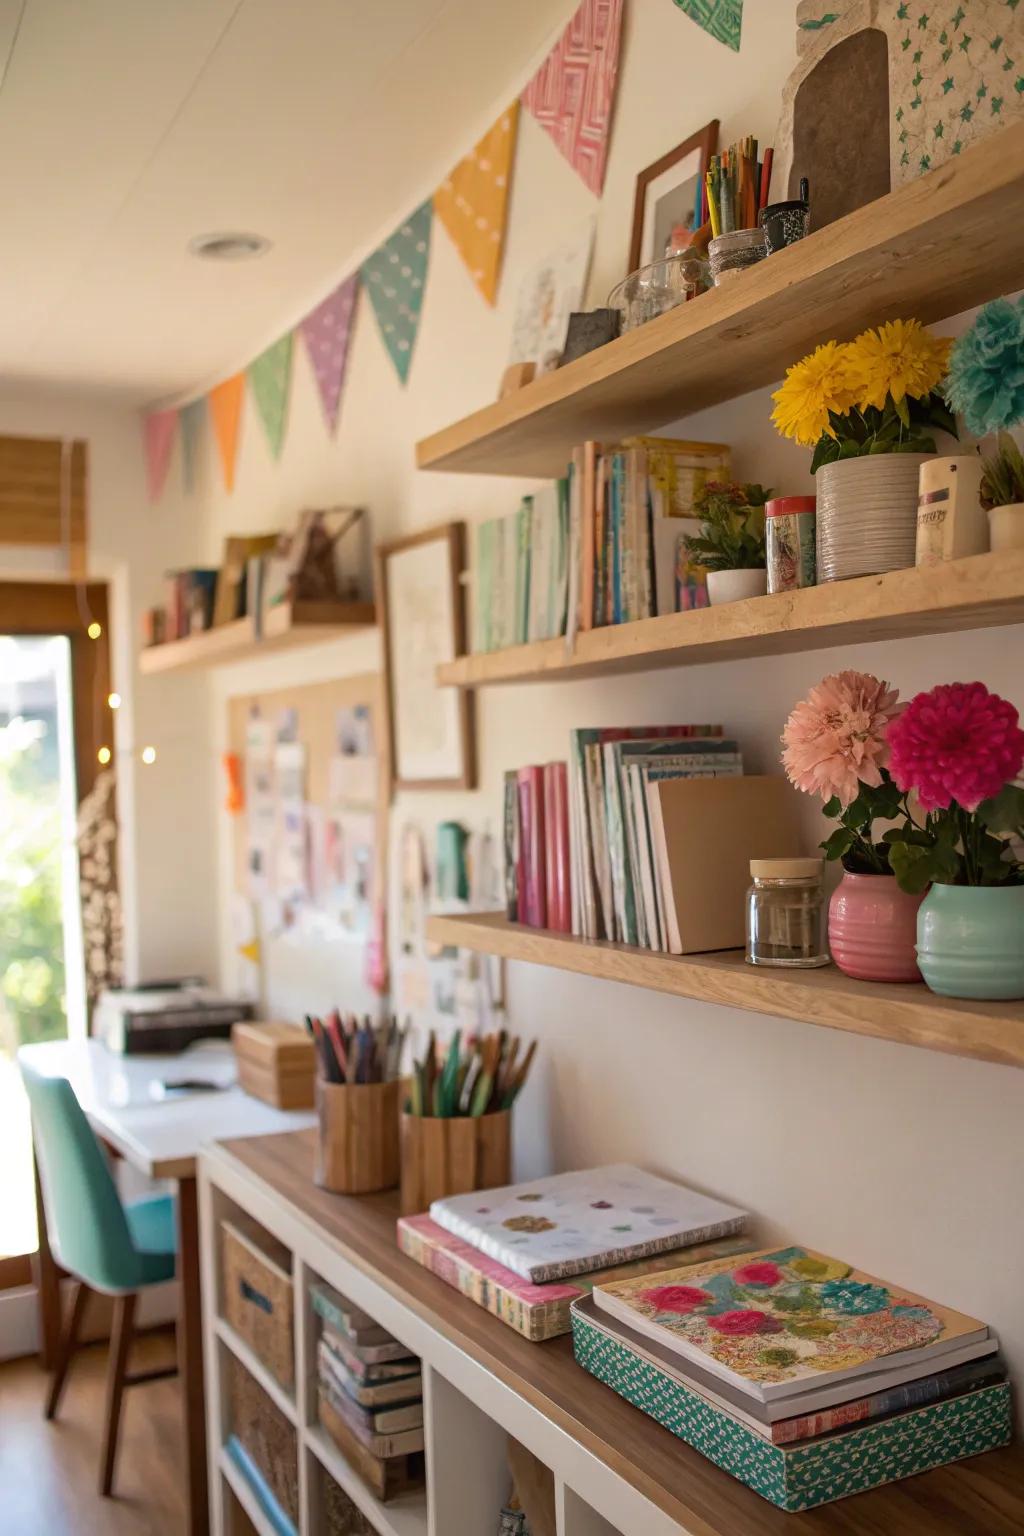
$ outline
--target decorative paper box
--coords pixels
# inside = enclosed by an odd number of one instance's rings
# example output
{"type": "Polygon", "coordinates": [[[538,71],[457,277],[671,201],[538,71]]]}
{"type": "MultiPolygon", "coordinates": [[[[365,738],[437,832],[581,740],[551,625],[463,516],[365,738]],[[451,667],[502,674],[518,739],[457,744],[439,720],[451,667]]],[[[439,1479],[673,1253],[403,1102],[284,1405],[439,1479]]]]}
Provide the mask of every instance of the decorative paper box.
{"type": "Polygon", "coordinates": [[[593,1300],[589,1298],[571,1307],[575,1359],[587,1371],[757,1493],[785,1511],[801,1511],[1010,1443],[1012,1414],[1010,1386],[1007,1382],[796,1447],[775,1447],[648,1362],[640,1359],[592,1322],[593,1300]]]}

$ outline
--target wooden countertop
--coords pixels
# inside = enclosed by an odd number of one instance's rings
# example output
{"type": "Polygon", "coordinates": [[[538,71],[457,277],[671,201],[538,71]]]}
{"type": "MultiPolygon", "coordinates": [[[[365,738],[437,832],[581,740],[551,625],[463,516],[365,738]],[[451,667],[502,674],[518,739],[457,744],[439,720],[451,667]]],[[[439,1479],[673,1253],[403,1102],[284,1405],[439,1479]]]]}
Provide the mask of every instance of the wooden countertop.
{"type": "Polygon", "coordinates": [[[523,1397],[694,1536],[1020,1536],[1024,1529],[1024,1452],[1018,1447],[989,1453],[800,1514],[781,1512],[576,1366],[568,1336],[534,1345],[401,1253],[396,1242],[397,1193],[354,1198],[328,1194],[312,1183],[313,1132],[304,1131],[229,1141],[222,1144],[236,1163],[317,1226],[340,1254],[523,1397]]]}

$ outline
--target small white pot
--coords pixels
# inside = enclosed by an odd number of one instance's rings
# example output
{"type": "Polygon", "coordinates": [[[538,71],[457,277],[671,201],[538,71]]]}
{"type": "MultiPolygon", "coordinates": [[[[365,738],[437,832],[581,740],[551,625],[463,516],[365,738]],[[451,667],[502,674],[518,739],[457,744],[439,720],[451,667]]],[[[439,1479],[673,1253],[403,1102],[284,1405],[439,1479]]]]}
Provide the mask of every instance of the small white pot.
{"type": "Polygon", "coordinates": [[[767,570],[763,567],[758,569],[736,569],[720,571],[709,571],[706,578],[709,603],[714,605],[767,594],[767,570]]]}
{"type": "Polygon", "coordinates": [[[998,551],[1024,548],[1024,503],[1016,503],[991,508],[988,513],[990,536],[990,547],[992,551],[998,551]]]}

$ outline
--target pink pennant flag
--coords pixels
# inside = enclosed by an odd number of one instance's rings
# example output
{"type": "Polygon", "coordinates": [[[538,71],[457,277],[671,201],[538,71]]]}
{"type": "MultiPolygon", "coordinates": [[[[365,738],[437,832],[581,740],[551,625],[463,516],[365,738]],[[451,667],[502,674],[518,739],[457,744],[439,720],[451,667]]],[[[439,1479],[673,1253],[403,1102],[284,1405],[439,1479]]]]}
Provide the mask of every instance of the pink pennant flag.
{"type": "Polygon", "coordinates": [[[333,434],[336,428],[351,336],[359,279],[358,271],[347,278],[299,324],[311,361],[329,431],[333,434]]]}
{"type": "Polygon", "coordinates": [[[592,192],[599,196],[602,192],[617,78],[623,0],[583,0],[551,52],[522,94],[522,102],[540,123],[592,192]]]}
{"type": "Polygon", "coordinates": [[[166,480],[179,412],[175,409],[149,413],[144,419],[144,441],[148,494],[151,502],[156,502],[162,494],[166,480]]]}

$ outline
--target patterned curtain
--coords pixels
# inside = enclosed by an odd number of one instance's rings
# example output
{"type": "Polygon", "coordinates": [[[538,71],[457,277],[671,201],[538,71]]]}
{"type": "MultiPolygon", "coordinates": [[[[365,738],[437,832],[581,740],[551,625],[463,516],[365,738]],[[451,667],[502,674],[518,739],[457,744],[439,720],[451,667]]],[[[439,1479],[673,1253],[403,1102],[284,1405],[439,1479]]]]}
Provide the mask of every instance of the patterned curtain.
{"type": "Polygon", "coordinates": [[[86,989],[90,1014],[101,992],[106,988],[123,984],[123,928],[121,902],[117,884],[117,864],[116,777],[112,767],[101,771],[79,806],[77,828],[86,989]]]}

